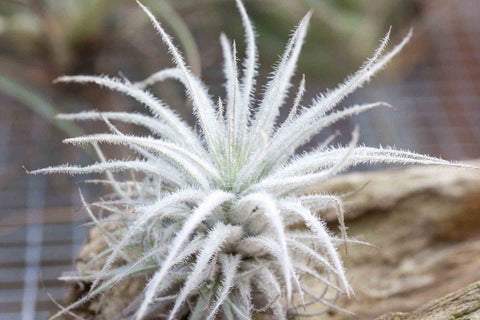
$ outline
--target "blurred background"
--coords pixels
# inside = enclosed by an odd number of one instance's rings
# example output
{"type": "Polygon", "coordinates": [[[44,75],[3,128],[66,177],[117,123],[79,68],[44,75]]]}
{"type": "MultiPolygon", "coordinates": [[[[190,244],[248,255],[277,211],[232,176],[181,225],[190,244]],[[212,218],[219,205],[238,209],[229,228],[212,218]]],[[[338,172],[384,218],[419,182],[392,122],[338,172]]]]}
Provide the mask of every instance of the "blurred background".
{"type": "MultiPolygon", "coordinates": [[[[83,226],[86,217],[79,204],[78,187],[82,188],[88,200],[95,200],[101,190],[81,183],[82,179],[65,176],[28,176],[25,170],[63,163],[87,164],[95,160],[88,151],[61,144],[63,138],[85,132],[104,131],[105,127],[96,122],[81,126],[52,119],[54,113],[92,110],[143,111],[142,107],[128,98],[93,86],[55,85],[51,81],[62,74],[106,74],[140,80],[160,69],[171,66],[171,58],[134,0],[0,0],[0,316],[1,320],[20,319],[46,319],[49,312],[56,308],[51,299],[61,299],[67,289],[57,278],[64,271],[72,269],[76,253],[85,240],[88,227],[83,226]]],[[[412,26],[415,36],[400,56],[369,85],[348,98],[342,105],[378,101],[388,101],[396,110],[377,110],[339,123],[319,136],[319,140],[337,130],[341,130],[340,142],[348,141],[353,125],[360,124],[362,142],[370,146],[391,145],[454,160],[480,157],[480,2],[476,0],[372,0],[368,1],[350,0],[245,0],[246,7],[256,27],[260,58],[259,84],[264,84],[274,62],[282,52],[291,30],[310,8],[314,9],[313,19],[294,82],[298,82],[305,72],[307,83],[306,104],[319,93],[333,86],[358,68],[372,53],[387,30],[392,25],[392,43],[398,43],[412,26]]],[[[193,71],[209,85],[213,96],[224,95],[219,37],[221,30],[235,40],[242,59],[244,46],[243,28],[233,0],[202,0],[190,1],[144,0],[176,39],[193,71]]],[[[156,86],[153,91],[193,124],[189,106],[179,85],[167,82],[156,86]]],[[[261,98],[261,90],[257,90],[256,98],[261,98]]],[[[112,153],[122,156],[117,149],[112,153]]]]}

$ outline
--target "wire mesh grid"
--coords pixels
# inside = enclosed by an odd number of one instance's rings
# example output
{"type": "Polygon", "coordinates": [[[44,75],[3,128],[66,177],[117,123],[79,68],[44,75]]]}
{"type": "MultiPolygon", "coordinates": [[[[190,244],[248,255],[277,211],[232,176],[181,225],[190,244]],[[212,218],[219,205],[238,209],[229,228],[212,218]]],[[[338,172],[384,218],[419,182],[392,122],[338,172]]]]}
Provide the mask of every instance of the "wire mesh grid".
{"type": "Polygon", "coordinates": [[[46,319],[52,307],[50,295],[56,300],[65,295],[66,286],[57,279],[61,272],[71,269],[74,257],[85,238],[86,229],[80,228],[78,220],[82,219],[71,206],[75,196],[72,187],[68,184],[52,186],[47,176],[27,176],[21,165],[32,168],[45,165],[55,157],[53,152],[45,153],[43,146],[57,137],[52,134],[52,129],[49,123],[35,115],[30,114],[5,100],[1,110],[5,116],[0,123],[0,127],[2,131],[0,143],[1,152],[0,163],[2,182],[0,197],[0,319],[46,319]],[[22,121],[30,122],[28,126],[18,125],[22,121]],[[29,128],[28,132],[20,132],[19,128],[29,128]]]}
{"type": "MultiPolygon", "coordinates": [[[[21,167],[36,168],[59,162],[60,155],[66,148],[60,145],[62,134],[51,127],[49,123],[5,97],[0,97],[3,105],[0,120],[0,316],[1,320],[20,319],[47,319],[48,313],[56,308],[50,298],[61,300],[66,292],[66,285],[57,279],[63,271],[71,270],[79,248],[85,240],[87,228],[80,226],[85,217],[75,211],[78,206],[78,192],[71,179],[54,177],[28,176],[21,167]]],[[[475,0],[456,1],[441,12],[434,2],[425,2],[429,6],[425,39],[428,39],[430,48],[423,63],[417,66],[404,81],[392,83],[374,83],[349,100],[361,101],[386,100],[396,107],[397,111],[382,111],[361,115],[350,121],[360,125],[363,142],[368,145],[393,145],[451,159],[462,159],[478,157],[480,140],[480,17],[480,3],[475,0]]]]}

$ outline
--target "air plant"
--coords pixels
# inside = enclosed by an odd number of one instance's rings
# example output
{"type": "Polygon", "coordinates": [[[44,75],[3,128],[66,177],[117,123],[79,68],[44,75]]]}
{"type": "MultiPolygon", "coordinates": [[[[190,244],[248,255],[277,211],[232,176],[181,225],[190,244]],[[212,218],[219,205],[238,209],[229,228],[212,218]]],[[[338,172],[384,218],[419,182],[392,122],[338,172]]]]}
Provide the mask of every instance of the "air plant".
{"type": "Polygon", "coordinates": [[[346,117],[388,104],[381,102],[358,105],[335,111],[335,107],[349,94],[366,83],[400,51],[411,37],[411,32],[389,52],[384,53],[389,36],[388,32],[371,58],[357,71],[336,88],[318,96],[309,106],[301,106],[306,83],[304,77],[300,82],[293,105],[286,120],[277,126],[280,109],[286,98],[311,16],[309,11],[295,29],[266,86],[257,107],[254,100],[257,54],[254,30],[241,0],[236,0],[246,33],[246,55],[240,80],[235,45],[222,34],[220,38],[223,51],[226,97],[215,102],[202,82],[189,71],[181,54],[155,17],[139,2],[172,55],[175,67],[159,71],[143,81],[134,83],[124,79],[85,75],[60,77],[57,82],[93,83],[126,94],[146,106],[153,115],[121,112],[86,112],[58,115],[61,120],[103,120],[111,132],[67,139],[63,142],[78,145],[93,144],[101,161],[84,167],[64,165],[35,170],[31,173],[106,174],[106,179],[89,181],[111,185],[113,194],[89,205],[81,198],[90,217],[102,232],[109,247],[90,262],[81,274],[65,275],[63,280],[91,282],[89,292],[73,304],[59,311],[52,319],[70,312],[87,301],[107,292],[120,282],[133,277],[144,277],[148,283],[129,308],[135,319],[167,317],[171,319],[188,317],[192,319],[250,319],[256,311],[268,312],[276,319],[285,319],[292,315],[317,315],[303,310],[309,305],[323,306],[323,311],[333,308],[339,295],[353,295],[337,248],[357,241],[347,238],[341,197],[328,194],[304,194],[307,188],[321,183],[352,166],[364,163],[424,164],[467,167],[469,166],[397,149],[357,146],[359,130],[355,129],[347,147],[330,147],[334,135],[311,152],[295,155],[296,150],[329,125],[346,117]],[[174,79],[181,82],[193,104],[198,126],[197,131],[187,125],[162,101],[147,91],[145,87],[167,79],[174,79]],[[126,146],[137,154],[137,159],[107,160],[99,147],[101,143],[126,146]],[[119,121],[146,127],[151,133],[150,137],[123,134],[112,121],[119,121]],[[340,227],[340,236],[333,235],[319,214],[326,210],[336,210],[340,227]],[[137,175],[124,175],[121,181],[113,173],[135,171],[137,175]],[[103,259],[101,270],[95,270],[94,264],[103,259]]]}

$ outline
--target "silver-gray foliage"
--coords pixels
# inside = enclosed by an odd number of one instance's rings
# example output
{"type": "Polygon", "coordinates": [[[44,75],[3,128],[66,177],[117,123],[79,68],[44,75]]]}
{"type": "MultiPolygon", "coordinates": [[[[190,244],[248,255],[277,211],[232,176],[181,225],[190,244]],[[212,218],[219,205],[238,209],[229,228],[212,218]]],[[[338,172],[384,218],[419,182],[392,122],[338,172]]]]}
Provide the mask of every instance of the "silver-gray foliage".
{"type": "Polygon", "coordinates": [[[347,238],[343,217],[342,199],[334,195],[322,194],[304,195],[305,189],[322,182],[352,166],[364,163],[428,164],[464,166],[436,158],[394,149],[357,146],[358,129],[354,130],[348,147],[330,147],[333,137],[311,152],[295,156],[295,151],[323,129],[343,118],[387,104],[382,102],[358,105],[335,111],[335,107],[350,93],[363,85],[402,49],[411,36],[411,32],[389,52],[384,52],[389,37],[388,33],[370,59],[357,71],[336,88],[318,96],[309,106],[302,106],[305,80],[301,80],[293,105],[287,119],[276,126],[280,109],[287,96],[311,15],[307,13],[293,33],[266,86],[258,107],[253,99],[257,69],[257,52],[254,29],[241,1],[236,0],[246,32],[246,57],[241,68],[237,64],[235,41],[231,43],[223,33],[220,38],[223,51],[226,97],[214,102],[203,83],[189,71],[181,54],[155,17],[140,3],[172,55],[176,67],[163,70],[138,83],[104,76],[62,76],[56,82],[93,83],[130,96],[147,107],[152,115],[122,112],[86,112],[58,115],[62,120],[103,120],[111,132],[66,139],[66,144],[93,144],[101,161],[85,167],[65,165],[36,170],[32,173],[106,174],[106,179],[90,182],[110,184],[114,192],[113,197],[87,205],[82,197],[89,216],[102,231],[110,247],[93,260],[106,259],[102,269],[64,276],[66,281],[92,281],[88,294],[75,303],[59,311],[52,319],[69,312],[83,303],[107,291],[126,278],[140,276],[148,280],[145,289],[130,307],[136,320],[157,315],[168,310],[168,320],[186,314],[192,319],[250,319],[255,311],[268,311],[278,320],[294,314],[307,314],[302,307],[318,304],[317,310],[333,308],[339,295],[352,295],[351,289],[337,247],[356,241],[347,238]],[[175,79],[183,84],[192,103],[199,128],[197,133],[162,101],[146,91],[145,87],[167,79],[175,79]],[[102,143],[121,145],[131,149],[138,157],[133,160],[107,160],[98,146],[102,143]],[[341,236],[334,236],[317,213],[327,209],[336,210],[341,228],[341,236]],[[145,127],[152,133],[147,137],[123,134],[113,124],[115,120],[145,127]],[[114,173],[124,171],[141,172],[142,179],[117,180],[114,173]],[[110,214],[100,216],[94,214],[93,208],[110,214]],[[113,232],[105,225],[113,223],[117,226],[113,232]],[[304,224],[305,228],[292,227],[304,224]]]}

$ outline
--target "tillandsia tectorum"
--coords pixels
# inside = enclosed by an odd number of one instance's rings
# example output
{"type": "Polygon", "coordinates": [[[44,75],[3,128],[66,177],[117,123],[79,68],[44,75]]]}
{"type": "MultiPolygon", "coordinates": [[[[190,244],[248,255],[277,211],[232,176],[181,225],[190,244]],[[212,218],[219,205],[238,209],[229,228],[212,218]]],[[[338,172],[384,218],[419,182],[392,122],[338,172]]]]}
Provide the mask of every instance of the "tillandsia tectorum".
{"type": "Polygon", "coordinates": [[[90,217],[102,232],[109,247],[94,260],[106,259],[101,270],[87,269],[80,274],[63,276],[63,280],[91,282],[89,293],[51,318],[68,313],[89,300],[110,290],[121,281],[133,277],[144,277],[148,283],[129,308],[134,319],[154,318],[227,319],[250,319],[257,310],[270,313],[274,319],[285,319],[291,315],[315,315],[334,306],[338,295],[353,295],[337,247],[357,242],[347,238],[341,197],[328,194],[304,194],[306,188],[319,184],[350,167],[364,163],[424,164],[469,167],[432,157],[395,149],[358,146],[358,129],[354,129],[350,144],[345,147],[331,147],[332,137],[310,152],[295,156],[295,151],[323,129],[340,119],[388,104],[381,102],[353,106],[340,110],[334,109],[346,96],[366,83],[400,51],[411,37],[411,32],[389,52],[384,53],[389,36],[388,32],[372,57],[357,71],[336,88],[318,96],[309,106],[301,106],[305,85],[304,77],[300,82],[293,105],[286,120],[277,125],[280,110],[287,96],[311,15],[307,13],[295,29],[267,84],[258,105],[253,100],[257,68],[257,52],[254,30],[241,0],[236,0],[246,33],[246,54],[242,67],[237,66],[236,47],[223,33],[220,38],[223,51],[226,97],[213,100],[203,83],[191,73],[178,49],[149,10],[140,4],[173,57],[175,67],[159,71],[142,82],[132,83],[127,80],[100,76],[62,76],[56,82],[92,83],[126,94],[146,106],[152,115],[122,112],[86,112],[58,115],[62,120],[103,120],[111,132],[66,139],[71,144],[93,144],[101,161],[85,167],[65,165],[36,170],[31,173],[60,173],[75,174],[106,173],[106,179],[93,182],[110,184],[114,197],[90,204],[81,198],[90,217]],[[183,84],[192,102],[199,129],[194,131],[168,107],[144,88],[167,79],[175,79],[183,84]],[[138,155],[135,160],[107,160],[98,146],[102,143],[127,146],[138,155]],[[123,133],[113,125],[114,120],[145,127],[151,132],[151,136],[136,136],[123,133]],[[336,237],[317,213],[327,209],[337,212],[341,233],[336,237]],[[124,178],[120,182],[114,173],[124,171],[141,172],[141,179],[124,178]],[[107,216],[95,215],[94,209],[110,212],[107,216]],[[305,310],[312,305],[318,305],[314,314],[305,310]],[[114,230],[105,226],[115,222],[114,230]]]}

